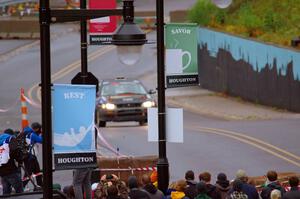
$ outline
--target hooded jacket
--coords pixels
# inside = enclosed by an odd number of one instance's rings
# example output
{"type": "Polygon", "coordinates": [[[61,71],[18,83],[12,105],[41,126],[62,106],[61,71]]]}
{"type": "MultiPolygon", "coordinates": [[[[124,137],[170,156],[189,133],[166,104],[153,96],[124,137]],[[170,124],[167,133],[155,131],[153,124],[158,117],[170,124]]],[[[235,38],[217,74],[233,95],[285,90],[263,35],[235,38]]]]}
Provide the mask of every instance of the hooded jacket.
{"type": "Polygon", "coordinates": [[[151,199],[160,199],[164,198],[164,197],[163,193],[159,190],[151,183],[147,184],[142,188],[147,192],[147,193],[151,199]]]}
{"type": "Polygon", "coordinates": [[[197,195],[198,194],[196,186],[197,182],[192,180],[186,180],[187,184],[187,186],[184,192],[187,197],[191,199],[195,198],[197,195]]]}
{"type": "Polygon", "coordinates": [[[221,199],[221,193],[217,190],[216,186],[215,186],[211,184],[206,184],[207,194],[207,195],[213,199],[221,199]]]}
{"type": "Polygon", "coordinates": [[[197,199],[212,199],[206,194],[199,194],[194,198],[197,199]]]}
{"type": "Polygon", "coordinates": [[[185,196],[184,192],[174,191],[172,192],[171,193],[171,194],[169,198],[174,199],[187,199],[189,198],[185,196]]]}
{"type": "Polygon", "coordinates": [[[261,194],[260,194],[262,199],[270,199],[270,195],[272,190],[276,189],[280,191],[281,192],[281,196],[284,196],[282,195],[286,192],[284,188],[276,181],[277,182],[272,182],[269,184],[264,188],[262,190],[261,194]]]}
{"type": "Polygon", "coordinates": [[[231,187],[230,186],[229,182],[227,183],[219,183],[217,182],[215,186],[216,186],[216,189],[220,192],[221,196],[222,199],[226,199],[228,193],[231,187]]]}

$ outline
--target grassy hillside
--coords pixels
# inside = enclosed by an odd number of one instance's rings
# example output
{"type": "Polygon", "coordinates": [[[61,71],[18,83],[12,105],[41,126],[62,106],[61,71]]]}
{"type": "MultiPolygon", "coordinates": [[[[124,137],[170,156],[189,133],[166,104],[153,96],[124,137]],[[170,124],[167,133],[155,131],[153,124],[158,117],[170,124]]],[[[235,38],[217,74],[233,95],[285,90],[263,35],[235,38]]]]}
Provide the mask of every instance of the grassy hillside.
{"type": "Polygon", "coordinates": [[[300,36],[300,0],[233,0],[233,2],[228,8],[224,9],[217,8],[210,0],[199,0],[188,13],[189,20],[204,26],[218,29],[224,31],[249,37],[253,37],[263,41],[279,44],[281,45],[290,46],[291,39],[300,36]]]}

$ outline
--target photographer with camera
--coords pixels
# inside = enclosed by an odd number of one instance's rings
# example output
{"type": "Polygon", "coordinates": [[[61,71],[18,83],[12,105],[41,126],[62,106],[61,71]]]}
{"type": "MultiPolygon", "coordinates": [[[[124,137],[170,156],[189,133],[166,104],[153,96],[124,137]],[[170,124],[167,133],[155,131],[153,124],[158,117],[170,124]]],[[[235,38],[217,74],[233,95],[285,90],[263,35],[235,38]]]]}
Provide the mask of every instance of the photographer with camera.
{"type": "MultiPolygon", "coordinates": [[[[31,128],[26,126],[23,130],[23,134],[24,133],[26,138],[26,142],[29,146],[28,150],[29,154],[28,158],[24,160],[24,164],[26,172],[25,173],[24,177],[29,177],[33,174],[37,174],[41,172],[38,160],[37,159],[37,152],[36,145],[38,144],[42,144],[43,140],[42,138],[41,131],[42,126],[39,123],[35,122],[36,123],[32,123],[31,128]]],[[[36,176],[36,181],[38,186],[42,187],[42,177],[43,176],[40,175],[36,176]]],[[[29,180],[27,180],[23,182],[25,188],[29,180]]]]}
{"type": "Polygon", "coordinates": [[[3,187],[3,195],[10,194],[11,194],[12,190],[12,186],[17,194],[23,192],[23,187],[21,177],[21,171],[20,167],[16,165],[16,162],[13,156],[9,157],[10,152],[9,145],[11,143],[16,139],[15,136],[15,132],[11,129],[6,129],[3,134],[0,135],[1,156],[0,171],[1,182],[3,187]]]}

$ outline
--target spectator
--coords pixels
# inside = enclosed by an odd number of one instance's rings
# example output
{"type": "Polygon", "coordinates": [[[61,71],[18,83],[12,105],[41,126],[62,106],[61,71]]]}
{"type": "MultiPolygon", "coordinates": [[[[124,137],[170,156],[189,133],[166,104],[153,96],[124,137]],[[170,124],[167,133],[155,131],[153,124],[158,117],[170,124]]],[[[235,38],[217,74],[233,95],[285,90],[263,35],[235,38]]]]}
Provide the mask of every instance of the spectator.
{"type": "MultiPolygon", "coordinates": [[[[237,171],[236,176],[236,181],[237,179],[241,181],[242,181],[242,190],[248,197],[248,199],[259,199],[259,196],[257,191],[256,188],[252,185],[248,183],[248,177],[245,171],[241,169],[237,171]]],[[[229,195],[233,192],[233,188],[231,188],[228,193],[229,195]]]]}
{"type": "Polygon", "coordinates": [[[83,199],[83,198],[87,199],[91,199],[91,176],[92,170],[90,169],[76,169],[74,172],[73,180],[73,184],[75,199],[83,199]],[[85,197],[83,196],[85,193],[85,197]]]}
{"type": "Polygon", "coordinates": [[[150,177],[146,174],[145,173],[142,177],[142,182],[143,188],[147,193],[151,199],[160,199],[164,198],[164,194],[154,186],[151,182],[151,181],[150,177]]]}
{"type": "Polygon", "coordinates": [[[286,192],[283,196],[283,199],[300,199],[300,191],[298,187],[299,185],[299,178],[296,176],[291,176],[289,179],[289,184],[291,188],[290,191],[286,192]]]}
{"type": "MultiPolygon", "coordinates": [[[[16,193],[20,193],[23,192],[23,187],[21,177],[21,171],[19,167],[17,166],[13,157],[9,157],[11,158],[7,158],[7,161],[1,162],[0,171],[1,183],[3,187],[3,195],[10,194],[11,194],[12,190],[12,186],[14,188],[16,193]]],[[[5,151],[6,146],[7,148],[8,154],[9,152],[9,148],[8,146],[10,142],[14,139],[15,139],[14,135],[14,131],[11,129],[6,129],[3,134],[0,135],[0,146],[3,146],[4,150],[5,151]]],[[[6,152],[1,152],[3,154],[6,152]]]]}
{"type": "Polygon", "coordinates": [[[187,185],[187,186],[184,192],[186,196],[192,199],[196,197],[197,195],[196,181],[194,181],[194,172],[191,170],[190,170],[185,173],[185,178],[187,185]]]}
{"type": "Polygon", "coordinates": [[[282,197],[285,192],[284,188],[281,186],[277,180],[277,173],[278,172],[271,170],[267,172],[267,179],[265,185],[266,185],[262,190],[261,194],[260,194],[262,199],[270,199],[270,195],[272,190],[276,189],[280,191],[281,193],[281,195],[282,197]]]}
{"type": "Polygon", "coordinates": [[[198,195],[194,198],[196,199],[211,199],[207,194],[206,186],[205,182],[200,181],[196,186],[198,195]]]}
{"type": "Polygon", "coordinates": [[[158,181],[157,171],[153,171],[150,176],[151,181],[156,188],[158,188],[158,183],[157,179],[158,181]]]}
{"type": "Polygon", "coordinates": [[[273,190],[272,190],[270,195],[270,199],[281,199],[281,192],[279,190],[275,189],[273,190]]]}
{"type": "Polygon", "coordinates": [[[176,181],[174,181],[170,183],[167,190],[166,191],[166,196],[170,196],[173,191],[176,191],[176,181]]]}
{"type": "Polygon", "coordinates": [[[184,192],[187,186],[187,184],[185,180],[180,180],[176,182],[175,189],[176,191],[171,192],[171,195],[166,197],[168,198],[166,199],[190,199],[187,196],[186,197],[184,192]]]}
{"type": "MultiPolygon", "coordinates": [[[[42,144],[42,137],[40,133],[41,132],[41,125],[37,123],[33,123],[32,125],[37,131],[36,133],[32,128],[28,127],[26,127],[23,129],[23,133],[25,134],[27,144],[29,145],[29,157],[24,160],[24,164],[26,172],[25,171],[24,177],[28,177],[32,175],[33,174],[37,174],[41,172],[38,160],[36,154],[37,156],[37,152],[36,145],[38,144],[42,144]],[[40,129],[36,129],[39,127],[40,129]]],[[[41,188],[42,186],[42,176],[40,175],[39,174],[36,178],[37,186],[38,184],[41,188]]],[[[25,187],[27,184],[29,180],[25,181],[24,180],[23,186],[25,187]]]]}
{"type": "Polygon", "coordinates": [[[98,199],[103,199],[107,198],[107,196],[108,188],[112,185],[113,185],[117,188],[119,197],[123,199],[127,199],[128,197],[128,191],[125,183],[119,179],[116,175],[112,174],[107,174],[109,175],[103,175],[101,178],[100,182],[99,182],[95,191],[95,198],[98,199]]]}
{"type": "Polygon", "coordinates": [[[112,184],[112,185],[107,188],[107,199],[121,199],[121,198],[118,193],[118,190],[116,186],[112,184]]]}
{"type": "Polygon", "coordinates": [[[213,199],[221,199],[221,193],[217,190],[216,186],[215,186],[210,183],[211,181],[211,174],[208,172],[204,172],[199,175],[199,181],[202,181],[206,183],[206,185],[207,195],[213,199]]]}
{"type": "Polygon", "coordinates": [[[129,195],[130,199],[150,199],[150,198],[146,192],[146,191],[141,190],[138,186],[138,182],[136,176],[130,176],[128,179],[128,184],[129,190],[130,188],[129,195]]]}
{"type": "Polygon", "coordinates": [[[233,192],[229,195],[229,199],[248,199],[248,195],[247,197],[246,193],[244,193],[242,189],[243,185],[243,181],[239,180],[241,179],[238,179],[234,180],[234,181],[232,185],[233,187],[233,192]]]}
{"type": "Polygon", "coordinates": [[[227,177],[226,174],[222,173],[219,173],[217,177],[216,185],[215,185],[218,191],[220,192],[221,196],[222,199],[226,199],[228,193],[231,187],[230,188],[230,184],[228,180],[227,181],[227,177]]]}

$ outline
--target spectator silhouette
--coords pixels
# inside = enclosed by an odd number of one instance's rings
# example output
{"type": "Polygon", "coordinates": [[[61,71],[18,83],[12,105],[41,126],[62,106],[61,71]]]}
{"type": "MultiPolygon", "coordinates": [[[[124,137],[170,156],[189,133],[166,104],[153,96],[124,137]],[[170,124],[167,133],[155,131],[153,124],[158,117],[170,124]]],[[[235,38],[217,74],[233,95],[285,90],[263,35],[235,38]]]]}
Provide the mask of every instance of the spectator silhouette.
{"type": "Polygon", "coordinates": [[[194,180],[195,176],[194,178],[194,172],[192,170],[188,170],[185,174],[185,178],[187,185],[187,186],[184,192],[186,196],[192,199],[196,197],[197,195],[197,190],[196,186],[197,182],[195,181],[194,180]]]}
{"type": "Polygon", "coordinates": [[[185,180],[179,180],[176,182],[175,189],[177,191],[173,191],[172,190],[171,195],[167,196],[167,199],[189,199],[185,194],[184,192],[187,186],[187,184],[185,180]]]}
{"type": "Polygon", "coordinates": [[[226,199],[228,193],[231,187],[229,181],[228,182],[226,174],[222,173],[219,173],[217,177],[217,180],[215,185],[218,191],[220,192],[221,196],[222,199],[226,199]]]}
{"type": "Polygon", "coordinates": [[[159,190],[151,183],[151,179],[150,179],[149,175],[145,174],[142,176],[142,180],[143,190],[145,190],[147,194],[148,194],[151,199],[160,199],[164,198],[164,194],[159,190]]]}
{"type": "Polygon", "coordinates": [[[207,195],[213,199],[221,199],[221,193],[217,190],[216,186],[215,186],[210,183],[211,181],[211,174],[208,172],[202,172],[204,173],[200,173],[199,177],[199,181],[201,181],[205,182],[206,185],[207,195]]]}
{"type": "MultiPolygon", "coordinates": [[[[259,196],[257,191],[256,188],[252,185],[248,183],[248,177],[245,171],[241,169],[237,171],[236,176],[236,181],[237,179],[241,181],[242,181],[242,190],[248,197],[248,199],[259,199],[259,196]]],[[[231,188],[228,193],[229,195],[233,192],[233,188],[231,188]]]]}
{"type": "Polygon", "coordinates": [[[276,189],[280,191],[282,197],[285,192],[285,190],[284,189],[277,180],[277,172],[272,170],[271,170],[267,172],[267,179],[265,185],[265,186],[262,190],[261,194],[260,194],[262,199],[270,199],[270,195],[272,190],[276,189]]]}
{"type": "Polygon", "coordinates": [[[281,192],[279,190],[275,189],[273,190],[272,190],[270,195],[270,199],[281,199],[281,192]]]}
{"type": "Polygon", "coordinates": [[[282,198],[285,199],[300,199],[300,191],[298,187],[299,185],[299,178],[296,176],[291,176],[289,179],[289,184],[291,188],[290,191],[286,192],[283,196],[282,198]]]}
{"type": "Polygon", "coordinates": [[[141,190],[138,186],[138,182],[136,176],[130,176],[128,179],[128,185],[130,192],[129,190],[129,195],[130,199],[150,199],[150,198],[146,192],[146,191],[141,190]]]}
{"type": "Polygon", "coordinates": [[[198,195],[194,198],[196,199],[212,199],[207,195],[207,191],[205,182],[200,181],[196,186],[198,195]]]}
{"type": "Polygon", "coordinates": [[[232,183],[233,191],[229,196],[229,199],[248,199],[248,195],[247,197],[246,193],[244,193],[242,189],[243,187],[243,182],[239,179],[237,179],[232,183]]]}

